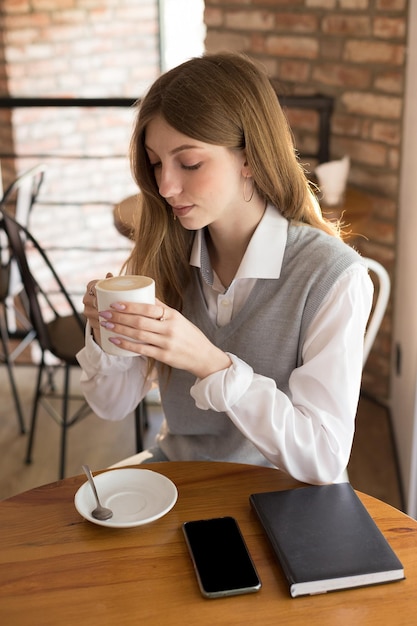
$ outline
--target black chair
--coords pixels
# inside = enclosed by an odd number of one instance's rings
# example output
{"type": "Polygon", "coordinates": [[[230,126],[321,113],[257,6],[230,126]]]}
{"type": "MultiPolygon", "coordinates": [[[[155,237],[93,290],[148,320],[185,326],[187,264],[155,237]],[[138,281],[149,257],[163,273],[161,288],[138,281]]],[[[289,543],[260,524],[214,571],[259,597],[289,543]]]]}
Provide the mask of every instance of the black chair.
{"type": "MultiPolygon", "coordinates": [[[[11,253],[8,242],[3,229],[3,224],[0,220],[0,336],[2,351],[0,358],[6,365],[19,425],[21,433],[25,432],[24,418],[14,373],[14,364],[16,360],[33,340],[35,336],[35,332],[25,313],[21,302],[25,295],[22,282],[16,261],[11,253]],[[13,340],[13,350],[11,346],[11,340],[13,340]]],[[[19,222],[27,226],[31,212],[38,196],[44,177],[46,166],[41,164],[26,171],[12,182],[6,190],[0,201],[1,210],[14,215],[19,222]]]]}
{"type": "MultiPolygon", "coordinates": [[[[32,462],[32,453],[39,405],[42,400],[47,412],[61,425],[61,438],[59,472],[60,479],[65,476],[67,429],[90,413],[91,409],[82,396],[70,394],[70,374],[72,367],[79,367],[75,355],[84,346],[85,318],[79,313],[44,250],[29,231],[5,212],[1,211],[4,231],[6,232],[11,250],[19,268],[28,302],[28,314],[41,350],[41,355],[33,404],[26,458],[27,463],[32,462]],[[65,370],[62,393],[57,393],[54,374],[58,368],[65,370]],[[69,402],[76,400],[80,405],[76,411],[70,415],[69,402]],[[59,360],[59,365],[48,365],[48,354],[59,360]],[[57,411],[51,400],[62,399],[61,411],[57,411]],[[37,276],[42,275],[42,287],[37,276]],[[36,265],[36,272],[30,268],[36,265]]],[[[149,422],[145,398],[134,411],[136,451],[140,452],[143,448],[143,432],[149,422]]]]}
{"type": "Polygon", "coordinates": [[[2,350],[0,357],[6,366],[15,406],[16,413],[21,434],[26,432],[23,412],[14,373],[14,361],[16,357],[16,353],[11,349],[7,324],[7,313],[5,304],[9,293],[8,288],[10,272],[10,263],[4,264],[1,261],[0,268],[0,335],[2,350]]]}
{"type": "Polygon", "coordinates": [[[59,468],[59,477],[63,478],[65,474],[66,440],[68,428],[92,411],[82,396],[70,394],[70,374],[72,366],[79,366],[75,356],[84,344],[85,320],[75,307],[63,284],[42,248],[27,229],[2,210],[3,227],[7,235],[10,247],[18,265],[28,302],[28,315],[40,346],[41,354],[33,403],[26,459],[27,464],[31,462],[38,411],[41,400],[48,413],[61,425],[61,444],[59,468]],[[64,371],[63,391],[57,394],[55,373],[58,368],[64,371]],[[70,400],[77,400],[82,404],[72,415],[68,414],[70,400]],[[62,409],[57,411],[53,402],[56,398],[62,400],[62,409]],[[36,263],[36,276],[42,272],[42,287],[31,268],[36,263]],[[53,355],[57,361],[54,365],[48,364],[48,355],[53,355]]]}

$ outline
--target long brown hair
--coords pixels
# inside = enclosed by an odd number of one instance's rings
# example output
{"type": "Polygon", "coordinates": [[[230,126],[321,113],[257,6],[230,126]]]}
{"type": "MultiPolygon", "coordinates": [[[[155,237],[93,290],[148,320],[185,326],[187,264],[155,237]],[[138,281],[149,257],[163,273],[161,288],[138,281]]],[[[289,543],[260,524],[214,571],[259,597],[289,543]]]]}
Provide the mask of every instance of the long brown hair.
{"type": "Polygon", "coordinates": [[[126,265],[129,272],[153,276],[157,286],[157,295],[169,305],[181,310],[183,291],[190,277],[189,257],[193,233],[183,228],[178,220],[174,222],[169,204],[160,195],[145,148],[145,133],[147,124],[157,115],[161,115],[168,124],[183,134],[200,141],[233,149],[244,149],[257,191],[264,200],[273,204],[288,220],[307,223],[333,235],[338,235],[337,227],[323,217],[304,171],[297,157],[291,132],[274,90],[266,73],[244,55],[232,53],[218,53],[192,59],[174,68],[157,79],[139,106],[130,147],[131,167],[133,176],[141,191],[141,218],[136,234],[136,243],[126,265]]]}

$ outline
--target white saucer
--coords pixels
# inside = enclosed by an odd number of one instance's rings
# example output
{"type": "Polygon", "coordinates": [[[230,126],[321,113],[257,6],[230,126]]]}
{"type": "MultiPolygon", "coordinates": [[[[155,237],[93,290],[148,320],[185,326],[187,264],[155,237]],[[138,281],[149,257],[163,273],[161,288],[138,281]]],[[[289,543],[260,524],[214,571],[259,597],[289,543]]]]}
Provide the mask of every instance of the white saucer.
{"type": "Polygon", "coordinates": [[[177,489],[173,482],[162,474],[146,469],[129,469],[116,469],[99,474],[94,477],[99,497],[102,505],[109,508],[113,511],[113,517],[105,521],[101,521],[92,517],[91,512],[97,506],[94,497],[90,484],[86,482],[79,488],[75,495],[74,501],[77,511],[86,519],[99,525],[117,528],[124,528],[137,526],[149,523],[163,516],[171,510],[177,501],[178,494],[177,489]]]}

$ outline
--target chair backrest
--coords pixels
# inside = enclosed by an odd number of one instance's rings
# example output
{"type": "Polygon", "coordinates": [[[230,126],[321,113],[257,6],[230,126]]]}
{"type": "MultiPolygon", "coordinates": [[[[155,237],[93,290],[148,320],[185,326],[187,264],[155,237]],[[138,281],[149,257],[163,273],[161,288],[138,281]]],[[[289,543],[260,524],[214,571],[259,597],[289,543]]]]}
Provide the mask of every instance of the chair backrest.
{"type": "Polygon", "coordinates": [[[364,343],[363,366],[365,364],[375,340],[388,304],[391,287],[390,277],[386,269],[378,262],[370,258],[364,257],[364,260],[367,265],[373,279],[376,288],[374,305],[371,312],[365,335],[364,343]]]}
{"type": "MultiPolygon", "coordinates": [[[[29,223],[30,214],[38,196],[43,182],[46,169],[46,164],[38,164],[17,177],[9,186],[4,193],[0,201],[3,210],[14,217],[19,224],[28,227],[29,223]]],[[[18,294],[21,289],[21,282],[18,270],[15,263],[11,261],[8,252],[8,247],[0,229],[0,257],[2,277],[1,278],[1,286],[2,296],[6,297],[7,295],[14,296],[18,294]]]]}
{"type": "Polygon", "coordinates": [[[8,187],[4,193],[1,200],[5,209],[21,224],[28,228],[30,213],[39,194],[47,166],[44,164],[38,164],[18,176],[8,187]],[[13,207],[11,211],[9,207],[13,207]]]}
{"type": "Polygon", "coordinates": [[[46,166],[43,162],[31,168],[16,178],[6,189],[1,200],[4,209],[13,216],[15,220],[27,228],[29,225],[29,220],[30,214],[38,196],[45,176],[46,166]]]}
{"type": "Polygon", "coordinates": [[[27,228],[20,224],[13,218],[0,206],[0,211],[4,229],[7,235],[11,252],[18,266],[29,305],[28,314],[42,350],[53,350],[48,330],[48,322],[57,317],[63,317],[63,307],[78,320],[80,329],[84,330],[84,322],[81,315],[76,309],[62,282],[41,246],[31,234],[27,228]],[[31,255],[36,252],[37,269],[42,263],[42,270],[48,273],[47,281],[51,283],[48,289],[42,287],[32,271],[28,256],[28,249],[31,255]],[[53,301],[53,295],[60,297],[61,305],[57,306],[53,301]]]}

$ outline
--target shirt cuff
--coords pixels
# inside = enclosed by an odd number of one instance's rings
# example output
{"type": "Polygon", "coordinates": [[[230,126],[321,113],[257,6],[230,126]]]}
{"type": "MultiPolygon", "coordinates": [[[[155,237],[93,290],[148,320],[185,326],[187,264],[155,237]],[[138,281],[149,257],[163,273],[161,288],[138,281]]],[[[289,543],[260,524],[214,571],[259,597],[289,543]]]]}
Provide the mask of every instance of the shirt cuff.
{"type": "Polygon", "coordinates": [[[128,356],[124,357],[110,355],[103,351],[101,347],[94,340],[89,322],[87,320],[85,332],[85,346],[76,355],[77,360],[88,379],[98,373],[105,375],[117,371],[125,371],[131,368],[132,362],[132,357],[128,356]]]}
{"type": "Polygon", "coordinates": [[[252,367],[234,355],[227,353],[233,363],[227,368],[214,373],[203,379],[198,379],[190,389],[190,393],[195,402],[197,408],[204,410],[213,410],[219,412],[225,412],[237,402],[246,393],[252,382],[254,373],[252,367]]]}

